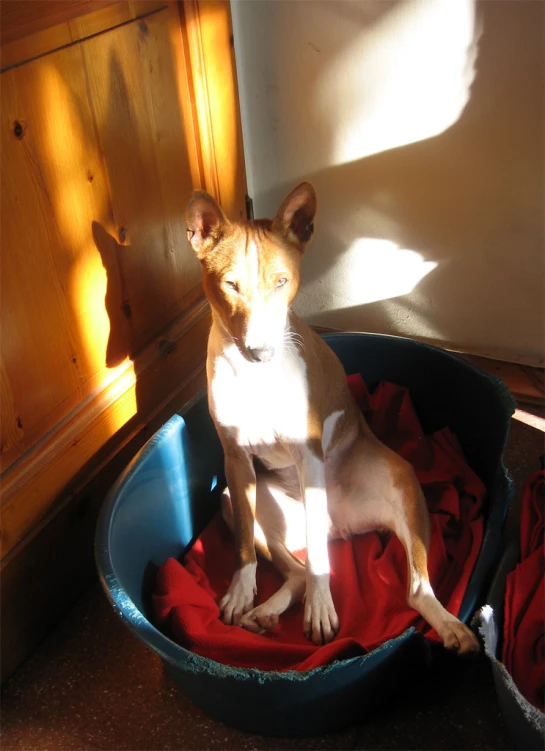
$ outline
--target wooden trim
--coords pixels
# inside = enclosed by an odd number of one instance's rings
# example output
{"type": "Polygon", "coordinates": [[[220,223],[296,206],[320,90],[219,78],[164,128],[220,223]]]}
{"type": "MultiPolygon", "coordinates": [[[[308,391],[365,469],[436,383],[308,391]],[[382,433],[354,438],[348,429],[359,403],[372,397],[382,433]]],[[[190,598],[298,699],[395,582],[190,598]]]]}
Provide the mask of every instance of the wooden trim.
{"type": "Polygon", "coordinates": [[[186,380],[155,415],[140,425],[139,430],[112,454],[108,456],[92,476],[87,476],[82,485],[73,489],[63,506],[47,517],[26,541],[24,547],[6,561],[2,571],[0,597],[1,681],[5,680],[70,607],[75,598],[82,595],[96,577],[93,549],[94,534],[99,511],[105,497],[119,474],[136,453],[164,422],[204,388],[207,382],[203,365],[197,372],[186,380]]]}
{"type": "Polygon", "coordinates": [[[220,201],[218,169],[214,151],[214,137],[211,120],[210,109],[210,93],[208,88],[207,73],[204,59],[203,38],[198,0],[186,0],[180,6],[180,12],[183,16],[182,27],[185,31],[185,35],[189,57],[188,69],[192,72],[192,87],[194,95],[194,104],[199,135],[203,174],[203,187],[220,201]]]}
{"type": "Polygon", "coordinates": [[[0,4],[0,43],[4,45],[22,38],[58,25],[111,5],[119,0],[3,0],[0,4]]]}
{"type": "Polygon", "coordinates": [[[418,336],[414,338],[429,344],[451,351],[485,360],[490,360],[495,362],[510,363],[517,366],[526,366],[533,368],[541,369],[545,366],[545,361],[543,357],[534,357],[515,352],[507,352],[503,349],[485,346],[477,347],[468,346],[467,344],[434,338],[418,336]]]}
{"type": "Polygon", "coordinates": [[[539,406],[545,405],[545,371],[541,368],[532,367],[484,357],[459,353],[464,358],[490,374],[501,378],[519,404],[529,404],[539,406]]]}
{"type": "Polygon", "coordinates": [[[134,365],[131,361],[112,383],[85,402],[28,453],[2,477],[2,496],[0,510],[0,520],[3,533],[0,543],[0,559],[3,563],[10,556],[15,554],[25,540],[52,510],[55,514],[64,501],[58,499],[67,486],[67,478],[74,478],[92,460],[98,465],[100,452],[113,436],[120,447],[142,428],[137,414],[149,419],[179,390],[187,378],[187,373],[202,368],[205,357],[207,336],[210,323],[209,304],[201,297],[188,313],[181,316],[135,358],[134,365]],[[168,357],[171,374],[163,374],[162,368],[168,357]],[[159,403],[155,395],[162,392],[166,395],[159,403]],[[138,389],[138,414],[136,413],[136,389],[138,389]]]}
{"type": "MultiPolygon", "coordinates": [[[[535,367],[520,363],[516,363],[469,353],[434,341],[419,338],[416,340],[425,342],[446,350],[454,352],[491,375],[501,378],[518,403],[540,406],[545,405],[545,370],[540,367],[535,367]]],[[[332,333],[343,333],[338,329],[321,326],[311,326],[319,334],[332,333]]]]}
{"type": "Polygon", "coordinates": [[[188,67],[191,72],[196,116],[201,142],[201,152],[203,176],[202,186],[219,201],[228,216],[235,219],[245,217],[245,197],[247,192],[237,83],[229,2],[225,0],[185,0],[180,6],[188,59],[188,67]]]}
{"type": "MultiPolygon", "coordinates": [[[[128,359],[115,369],[104,367],[96,373],[82,386],[73,393],[70,398],[53,410],[30,431],[25,432],[0,458],[0,475],[2,479],[2,497],[0,497],[0,510],[4,504],[7,491],[5,483],[11,484],[10,476],[20,465],[28,460],[34,450],[47,441],[83,410],[91,410],[91,416],[95,412],[90,405],[95,404],[97,409],[107,404],[107,392],[122,394],[121,384],[127,376],[127,371],[134,372],[133,362],[128,359]]],[[[204,305],[202,285],[200,284],[186,296],[172,315],[172,321],[162,334],[166,336],[168,331],[186,316],[192,319],[196,310],[200,305],[204,305]]],[[[140,367],[144,367],[147,355],[153,348],[153,343],[144,347],[135,357],[140,367]]]]}
{"type": "MultiPolygon", "coordinates": [[[[25,10],[17,16],[9,10],[8,14],[8,28],[3,30],[0,51],[0,72],[7,70],[114,28],[165,9],[172,4],[173,0],[64,0],[36,0],[8,0],[8,5],[25,10]]],[[[6,0],[1,0],[0,9],[4,9],[6,0]]]]}

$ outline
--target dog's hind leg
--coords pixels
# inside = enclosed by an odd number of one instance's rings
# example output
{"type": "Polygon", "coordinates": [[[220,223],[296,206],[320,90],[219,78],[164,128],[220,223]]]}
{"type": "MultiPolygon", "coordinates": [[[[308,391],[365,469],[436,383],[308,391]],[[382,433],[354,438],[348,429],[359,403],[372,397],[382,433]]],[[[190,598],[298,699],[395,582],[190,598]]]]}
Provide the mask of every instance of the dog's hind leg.
{"type": "Polygon", "coordinates": [[[423,493],[411,467],[407,467],[404,472],[403,482],[396,489],[401,503],[394,516],[393,530],[403,544],[407,556],[408,576],[407,604],[418,611],[437,632],[447,649],[463,654],[479,651],[480,647],[477,639],[471,630],[445,609],[435,596],[429,580],[428,569],[428,552],[430,533],[429,515],[423,493]]]}

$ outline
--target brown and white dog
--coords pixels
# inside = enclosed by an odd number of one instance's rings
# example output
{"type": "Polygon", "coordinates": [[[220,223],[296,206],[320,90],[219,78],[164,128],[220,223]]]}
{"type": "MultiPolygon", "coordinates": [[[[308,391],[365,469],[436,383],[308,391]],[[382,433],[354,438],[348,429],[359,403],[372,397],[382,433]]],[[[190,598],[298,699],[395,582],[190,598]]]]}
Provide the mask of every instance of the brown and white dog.
{"type": "Polygon", "coordinates": [[[328,539],[350,536],[378,529],[393,530],[405,548],[408,566],[408,602],[439,634],[446,648],[465,654],[480,649],[474,634],[439,603],[431,587],[427,569],[429,518],[423,493],[411,466],[374,437],[349,393],[342,365],[324,341],[289,309],[299,287],[301,256],[313,233],[317,202],[313,185],[303,182],[285,199],[273,220],[229,221],[211,196],[196,190],[190,199],[187,215],[188,238],[204,268],[203,286],[212,308],[213,322],[209,338],[207,365],[209,405],[224,451],[227,486],[222,505],[223,515],[234,533],[238,564],[231,583],[220,605],[223,620],[256,632],[276,627],[279,617],[291,604],[304,598],[304,634],[316,644],[332,641],[340,627],[329,585],[328,539]],[[268,600],[254,608],[256,589],[256,549],[274,563],[286,579],[282,587],[268,600]],[[299,562],[291,552],[307,548],[306,565],[299,562]]]}

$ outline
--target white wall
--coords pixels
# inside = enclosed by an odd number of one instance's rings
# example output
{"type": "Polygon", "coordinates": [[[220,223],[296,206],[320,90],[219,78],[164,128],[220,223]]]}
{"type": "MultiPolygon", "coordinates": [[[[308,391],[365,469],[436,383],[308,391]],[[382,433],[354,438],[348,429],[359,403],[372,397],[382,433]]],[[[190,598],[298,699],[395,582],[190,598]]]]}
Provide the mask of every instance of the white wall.
{"type": "Polygon", "coordinates": [[[514,361],[543,364],[545,331],[544,56],[545,3],[522,0],[485,0],[474,7],[473,0],[231,0],[248,182],[256,216],[272,216],[285,194],[301,180],[310,180],[318,190],[319,210],[316,235],[304,258],[304,283],[297,299],[296,309],[310,322],[332,327],[414,336],[459,349],[514,361]]]}

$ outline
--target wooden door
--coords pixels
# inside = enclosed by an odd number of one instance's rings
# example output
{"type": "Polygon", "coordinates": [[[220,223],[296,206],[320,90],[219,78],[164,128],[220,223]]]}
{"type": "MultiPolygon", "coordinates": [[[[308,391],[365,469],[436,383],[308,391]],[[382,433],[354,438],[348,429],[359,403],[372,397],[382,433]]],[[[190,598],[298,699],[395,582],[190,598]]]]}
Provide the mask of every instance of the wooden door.
{"type": "Polygon", "coordinates": [[[210,310],[202,294],[200,266],[186,240],[184,210],[193,187],[204,187],[216,196],[231,216],[243,216],[246,190],[228,3],[213,0],[112,2],[92,0],[3,0],[1,34],[1,418],[1,530],[3,674],[9,673],[66,604],[89,578],[92,534],[97,511],[110,481],[155,428],[201,387],[210,310]]]}

